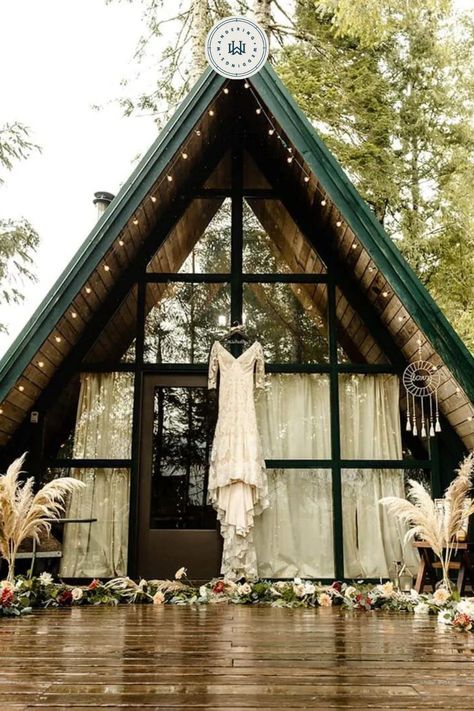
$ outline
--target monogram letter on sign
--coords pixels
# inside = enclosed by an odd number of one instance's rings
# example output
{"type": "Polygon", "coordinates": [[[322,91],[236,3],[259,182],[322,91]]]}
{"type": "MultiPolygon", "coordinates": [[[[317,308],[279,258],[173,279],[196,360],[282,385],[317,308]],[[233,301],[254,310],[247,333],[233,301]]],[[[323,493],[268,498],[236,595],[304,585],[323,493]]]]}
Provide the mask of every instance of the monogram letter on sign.
{"type": "Polygon", "coordinates": [[[406,391],[407,407],[406,431],[412,431],[413,435],[418,436],[418,430],[416,404],[416,399],[420,399],[421,421],[420,436],[426,438],[428,430],[430,438],[435,436],[435,432],[441,432],[439,420],[438,399],[437,392],[440,382],[440,376],[437,367],[430,362],[421,359],[421,346],[419,352],[419,359],[409,364],[403,372],[402,380],[406,391]]]}

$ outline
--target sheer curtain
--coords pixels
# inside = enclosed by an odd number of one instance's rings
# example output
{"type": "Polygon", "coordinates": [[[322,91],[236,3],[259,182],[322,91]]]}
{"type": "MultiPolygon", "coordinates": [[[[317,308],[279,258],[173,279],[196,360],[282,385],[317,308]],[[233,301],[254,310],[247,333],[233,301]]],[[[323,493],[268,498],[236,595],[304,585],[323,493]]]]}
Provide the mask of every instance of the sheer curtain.
{"type": "MultiPolygon", "coordinates": [[[[255,539],[259,575],[263,577],[301,577],[329,578],[334,577],[332,487],[331,472],[327,470],[295,469],[275,469],[268,471],[270,507],[255,521],[255,539]]],[[[379,503],[380,498],[391,495],[404,496],[404,476],[402,470],[362,469],[342,471],[342,493],[345,577],[387,577],[391,561],[403,560],[414,570],[418,558],[411,547],[403,544],[405,530],[379,503]]],[[[322,374],[275,374],[268,377],[269,384],[257,401],[257,412],[265,459],[331,459],[329,376],[322,374]]],[[[399,385],[397,375],[341,375],[339,383],[341,450],[343,459],[400,459],[402,454],[399,406],[399,385]]]]}
{"type": "MultiPolygon", "coordinates": [[[[419,559],[411,545],[404,543],[406,527],[401,524],[379,503],[379,499],[386,496],[405,497],[404,476],[403,470],[393,469],[359,469],[342,470],[342,492],[345,577],[388,577],[390,564],[395,560],[404,561],[414,572],[419,559]]],[[[397,375],[341,375],[339,383],[341,450],[342,459],[392,460],[401,459],[402,453],[399,401],[399,381],[397,375]]]]}
{"type": "MultiPolygon", "coordinates": [[[[87,484],[81,492],[72,494],[66,514],[68,518],[97,518],[95,523],[73,523],[65,525],[61,576],[66,577],[110,577],[126,574],[127,555],[130,475],[127,468],[79,468],[72,471],[73,475],[87,484]]],[[[73,458],[124,459],[131,457],[131,442],[133,390],[133,375],[128,373],[90,373],[81,375],[81,385],[74,440],[73,458]]]]}
{"type": "MultiPolygon", "coordinates": [[[[333,550],[332,484],[330,470],[290,469],[268,470],[268,481],[270,506],[255,521],[254,539],[256,547],[259,575],[263,577],[334,577],[333,550]]],[[[330,426],[329,379],[327,375],[311,374],[276,374],[269,376],[269,384],[257,401],[257,414],[265,459],[330,459],[330,426]]]]}

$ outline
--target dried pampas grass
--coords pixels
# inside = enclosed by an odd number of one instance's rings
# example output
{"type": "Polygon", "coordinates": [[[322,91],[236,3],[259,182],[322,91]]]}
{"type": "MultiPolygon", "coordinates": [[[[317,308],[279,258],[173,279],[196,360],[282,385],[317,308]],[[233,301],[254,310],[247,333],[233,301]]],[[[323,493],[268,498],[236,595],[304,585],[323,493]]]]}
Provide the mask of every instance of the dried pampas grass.
{"type": "Polygon", "coordinates": [[[45,485],[35,494],[33,490],[34,484],[33,478],[29,478],[24,481],[19,480],[26,454],[15,460],[4,475],[0,475],[0,556],[6,560],[8,565],[8,580],[13,581],[16,556],[20,545],[26,538],[34,538],[38,543],[41,532],[49,532],[51,528],[51,521],[59,517],[64,511],[65,501],[68,494],[85,486],[85,484],[74,478],[66,477],[55,479],[45,485]]]}
{"type": "Polygon", "coordinates": [[[410,540],[416,537],[427,542],[440,560],[442,568],[444,585],[450,590],[449,571],[449,565],[453,554],[457,546],[456,536],[461,529],[464,520],[474,513],[474,505],[472,501],[466,507],[473,484],[474,466],[474,452],[470,452],[462,462],[455,477],[447,489],[442,500],[444,505],[437,507],[430,494],[421,483],[409,479],[408,500],[396,497],[385,497],[379,501],[387,507],[390,512],[411,527],[406,534],[406,540],[410,540]]]}

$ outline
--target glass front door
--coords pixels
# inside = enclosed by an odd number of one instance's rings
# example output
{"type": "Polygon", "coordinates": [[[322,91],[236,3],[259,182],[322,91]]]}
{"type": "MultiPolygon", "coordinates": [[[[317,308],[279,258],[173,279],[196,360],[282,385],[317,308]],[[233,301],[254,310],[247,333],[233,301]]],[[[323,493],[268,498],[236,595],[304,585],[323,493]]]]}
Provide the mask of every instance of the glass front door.
{"type": "Polygon", "coordinates": [[[200,375],[175,375],[145,375],[144,382],[139,502],[140,506],[139,527],[138,574],[147,578],[173,578],[176,570],[185,565],[192,580],[210,579],[220,573],[221,543],[214,510],[207,503],[208,466],[217,412],[215,394],[207,390],[207,377],[200,375]]]}

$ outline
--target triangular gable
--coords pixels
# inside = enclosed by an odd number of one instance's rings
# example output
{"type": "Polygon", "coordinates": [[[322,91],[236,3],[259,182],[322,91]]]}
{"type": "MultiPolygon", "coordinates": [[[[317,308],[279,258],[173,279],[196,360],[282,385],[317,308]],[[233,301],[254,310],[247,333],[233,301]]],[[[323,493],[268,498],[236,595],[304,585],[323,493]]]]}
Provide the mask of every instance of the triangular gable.
{"type": "MultiPolygon", "coordinates": [[[[106,260],[122,235],[130,235],[130,243],[116,260],[123,272],[127,273],[126,251],[141,250],[142,242],[158,225],[165,233],[173,228],[158,211],[180,203],[179,181],[168,184],[165,180],[157,203],[153,191],[163,182],[170,164],[182,146],[193,137],[193,152],[198,156],[201,130],[197,131],[196,126],[204,126],[207,146],[222,144],[223,156],[225,151],[225,129],[212,122],[207,128],[200,122],[211,104],[224,114],[232,109],[232,92],[222,91],[227,81],[209,69],[186,98],[133,173],[0,363],[0,399],[18,410],[15,420],[3,432],[13,432],[23,414],[32,409],[36,398],[47,378],[37,368],[38,353],[46,353],[54,367],[61,365],[61,354],[55,353],[54,334],[59,324],[64,332],[75,329],[76,324],[66,320],[67,311],[83,297],[80,290],[100,271],[100,287],[105,294],[112,277],[101,269],[107,269],[106,260]],[[18,387],[22,375],[34,370],[37,382],[29,395],[16,393],[19,406],[15,405],[11,397],[12,390],[18,387]]],[[[357,236],[345,258],[357,273],[371,264],[374,293],[384,289],[387,282],[399,301],[395,318],[401,319],[400,313],[406,314],[409,337],[415,340],[422,333],[445,367],[461,387],[463,420],[459,432],[468,446],[474,441],[474,426],[465,426],[465,409],[474,398],[474,360],[424,287],[406,262],[333,156],[323,143],[273,70],[268,65],[250,80],[250,89],[280,127],[318,186],[345,222],[344,233],[357,236]]],[[[217,186],[225,172],[225,160],[216,156],[215,182],[203,180],[202,185],[217,186]]],[[[373,362],[379,362],[380,348],[367,339],[362,345],[373,354],[373,362]]],[[[334,234],[334,244],[342,250],[346,249],[339,235],[334,234]]],[[[203,205],[203,212],[213,214],[213,205],[203,205]]],[[[87,325],[87,319],[76,333],[79,339],[87,325]]],[[[187,175],[192,173],[193,164],[189,159],[187,175]]],[[[384,326],[398,328],[390,320],[384,326]]],[[[261,185],[266,186],[265,178],[261,176],[261,185]]],[[[342,297],[339,302],[347,308],[342,297]]],[[[72,334],[70,352],[74,345],[72,334]]]]}

